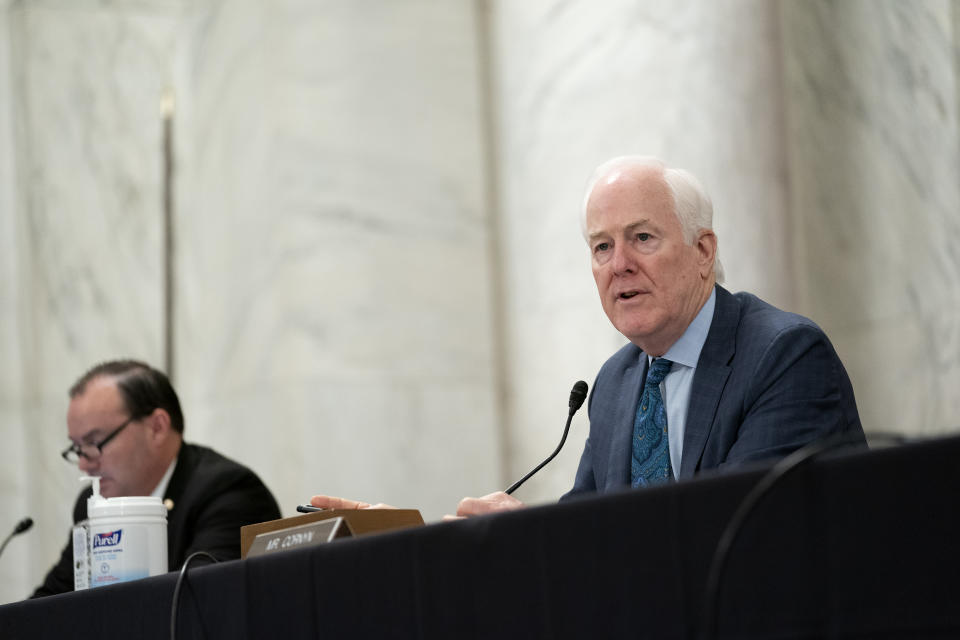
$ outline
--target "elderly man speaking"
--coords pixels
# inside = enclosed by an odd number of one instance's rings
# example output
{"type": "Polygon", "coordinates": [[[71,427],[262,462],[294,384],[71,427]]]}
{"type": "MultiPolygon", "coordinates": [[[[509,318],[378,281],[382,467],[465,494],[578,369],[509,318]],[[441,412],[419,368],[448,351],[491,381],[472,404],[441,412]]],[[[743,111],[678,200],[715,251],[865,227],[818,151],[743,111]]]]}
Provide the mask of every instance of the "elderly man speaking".
{"type": "MultiPolygon", "coordinates": [[[[712,228],[712,203],[694,176],[651,157],[631,156],[612,159],[595,170],[582,209],[581,226],[590,251],[593,273],[604,312],[629,342],[602,365],[589,400],[590,431],[572,489],[563,497],[641,487],[690,477],[703,471],[780,458],[820,438],[842,434],[854,442],[865,440],[849,378],[825,333],[808,318],[779,310],[748,293],[732,294],[722,287],[723,271],[717,259],[718,239],[712,228]]],[[[502,491],[479,498],[462,499],[456,513],[466,516],[522,507],[523,503],[502,491]]],[[[315,495],[311,502],[317,507],[364,508],[369,504],[315,495]]]]}
{"type": "MultiPolygon", "coordinates": [[[[657,158],[631,156],[611,159],[596,170],[585,199],[581,222],[590,251],[593,273],[603,308],[613,325],[630,341],[604,364],[595,381],[589,404],[590,431],[570,495],[653,485],[674,479],[689,478],[700,471],[783,457],[812,441],[836,434],[847,434],[851,440],[865,441],[852,388],[843,365],[823,331],[807,318],[780,310],[747,293],[732,294],[719,285],[724,276],[717,258],[718,239],[712,228],[712,204],[697,180],[686,171],[670,168],[657,158]]],[[[458,515],[470,515],[520,507],[522,503],[500,491],[481,498],[467,498],[460,502],[458,515]]]]}

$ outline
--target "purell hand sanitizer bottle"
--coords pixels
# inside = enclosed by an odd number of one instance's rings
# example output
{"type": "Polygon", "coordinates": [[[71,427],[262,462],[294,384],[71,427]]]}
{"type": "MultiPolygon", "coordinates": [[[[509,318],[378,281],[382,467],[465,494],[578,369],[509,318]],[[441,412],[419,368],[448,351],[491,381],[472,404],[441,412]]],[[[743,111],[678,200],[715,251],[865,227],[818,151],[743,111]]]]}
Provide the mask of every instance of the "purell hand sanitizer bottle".
{"type": "Polygon", "coordinates": [[[85,527],[82,522],[74,528],[75,564],[75,588],[97,587],[161,574],[167,571],[167,535],[166,508],[159,497],[127,497],[103,498],[100,493],[99,478],[93,477],[93,493],[87,503],[88,518],[83,534],[77,531],[85,527]],[[84,568],[76,550],[86,536],[87,562],[84,568]]]}

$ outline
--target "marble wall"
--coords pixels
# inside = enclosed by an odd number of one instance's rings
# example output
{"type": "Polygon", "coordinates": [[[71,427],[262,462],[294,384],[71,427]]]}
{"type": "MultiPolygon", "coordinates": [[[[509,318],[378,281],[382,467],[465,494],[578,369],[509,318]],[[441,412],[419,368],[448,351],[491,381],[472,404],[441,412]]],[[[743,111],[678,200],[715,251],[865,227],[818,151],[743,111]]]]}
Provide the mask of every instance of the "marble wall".
{"type": "MultiPolygon", "coordinates": [[[[273,488],[286,514],[316,491],[419,507],[429,520],[455,509],[456,499],[505,487],[551,452],[561,434],[569,388],[577,378],[591,382],[601,363],[625,341],[601,313],[577,221],[584,185],[595,164],[622,153],[654,153],[697,174],[714,197],[716,225],[730,289],[748,289],[783,307],[805,313],[824,326],[850,370],[867,430],[931,434],[960,428],[958,387],[960,144],[960,3],[949,0],[714,1],[576,0],[257,1],[251,0],[0,0],[0,362],[0,434],[13,463],[0,467],[1,532],[29,513],[36,530],[12,543],[3,559],[0,603],[25,596],[65,542],[77,472],[61,460],[67,387],[90,363],[127,355],[161,364],[171,347],[174,379],[187,413],[187,436],[252,465],[273,488]],[[169,88],[175,96],[174,300],[164,307],[160,97],[169,88]],[[164,316],[170,310],[174,321],[173,344],[164,343],[164,316]]],[[[581,413],[559,458],[517,493],[528,502],[552,501],[569,487],[588,427],[581,413]]]]}

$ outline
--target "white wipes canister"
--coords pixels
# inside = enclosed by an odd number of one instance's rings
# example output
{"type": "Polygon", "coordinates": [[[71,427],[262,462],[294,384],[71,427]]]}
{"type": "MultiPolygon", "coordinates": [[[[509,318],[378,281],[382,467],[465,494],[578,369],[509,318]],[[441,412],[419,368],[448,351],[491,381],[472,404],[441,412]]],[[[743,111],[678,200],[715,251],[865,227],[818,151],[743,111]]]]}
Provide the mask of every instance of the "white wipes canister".
{"type": "Polygon", "coordinates": [[[103,498],[99,493],[98,482],[94,482],[94,494],[88,499],[89,539],[89,587],[97,587],[165,573],[168,565],[166,508],[159,497],[127,497],[103,498]]]}

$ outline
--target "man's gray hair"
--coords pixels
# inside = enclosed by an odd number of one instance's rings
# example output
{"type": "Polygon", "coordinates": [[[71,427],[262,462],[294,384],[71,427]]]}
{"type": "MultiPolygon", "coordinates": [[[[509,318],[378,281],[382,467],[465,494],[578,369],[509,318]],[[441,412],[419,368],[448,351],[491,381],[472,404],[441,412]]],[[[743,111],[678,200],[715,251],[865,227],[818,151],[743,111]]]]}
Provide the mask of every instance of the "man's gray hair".
{"type": "MultiPolygon", "coordinates": [[[[703,229],[712,230],[713,207],[710,197],[695,176],[685,170],[668,167],[664,161],[652,156],[628,155],[616,157],[601,164],[594,172],[588,184],[580,212],[580,225],[583,236],[587,240],[586,216],[589,199],[598,181],[618,170],[630,168],[655,168],[660,170],[674,200],[674,209],[682,228],[685,240],[690,245],[696,241],[699,231],[703,229]]],[[[714,265],[715,280],[719,284],[723,283],[725,276],[724,270],[717,254],[714,265]]]]}

